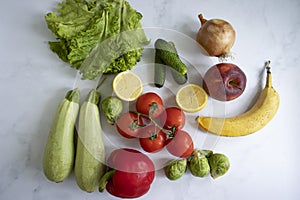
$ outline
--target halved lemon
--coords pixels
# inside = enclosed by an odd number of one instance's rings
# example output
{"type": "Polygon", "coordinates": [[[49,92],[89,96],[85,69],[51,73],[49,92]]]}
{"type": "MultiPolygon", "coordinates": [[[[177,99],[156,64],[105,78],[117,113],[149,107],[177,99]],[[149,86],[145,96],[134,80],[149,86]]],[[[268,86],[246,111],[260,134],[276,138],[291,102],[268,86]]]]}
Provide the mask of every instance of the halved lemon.
{"type": "Polygon", "coordinates": [[[176,102],[177,104],[183,111],[191,113],[200,111],[200,110],[204,108],[207,103],[208,99],[208,96],[204,89],[198,85],[194,84],[188,84],[179,89],[176,95],[176,102]]]}
{"type": "Polygon", "coordinates": [[[138,98],[142,92],[143,90],[143,85],[141,80],[140,77],[131,71],[125,71],[116,75],[114,79],[112,84],[113,90],[116,96],[125,101],[132,101],[138,98]]]}

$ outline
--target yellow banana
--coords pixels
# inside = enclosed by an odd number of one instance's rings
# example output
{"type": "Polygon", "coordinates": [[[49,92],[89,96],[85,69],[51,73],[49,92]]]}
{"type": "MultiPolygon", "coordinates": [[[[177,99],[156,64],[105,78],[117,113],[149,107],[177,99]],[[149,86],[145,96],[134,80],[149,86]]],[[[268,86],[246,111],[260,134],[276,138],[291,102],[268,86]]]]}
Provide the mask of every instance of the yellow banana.
{"type": "Polygon", "coordinates": [[[271,64],[269,60],[266,64],[267,74],[265,87],[262,91],[259,97],[256,102],[251,109],[244,113],[238,116],[227,118],[223,118],[205,117],[199,116],[197,119],[200,128],[211,133],[222,136],[231,136],[231,137],[248,135],[257,131],[261,129],[273,118],[277,111],[279,106],[280,100],[279,94],[275,90],[272,85],[272,77],[269,64],[271,64]]]}

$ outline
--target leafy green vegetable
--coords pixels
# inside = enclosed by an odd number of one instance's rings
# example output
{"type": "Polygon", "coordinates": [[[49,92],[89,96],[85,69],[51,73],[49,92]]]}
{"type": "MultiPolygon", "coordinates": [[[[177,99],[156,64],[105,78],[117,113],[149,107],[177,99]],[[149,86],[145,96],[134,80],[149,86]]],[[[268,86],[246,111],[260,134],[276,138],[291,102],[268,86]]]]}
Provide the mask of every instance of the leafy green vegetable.
{"type": "Polygon", "coordinates": [[[139,61],[142,54],[143,47],[149,43],[140,22],[142,15],[131,7],[125,0],[66,0],[58,4],[58,8],[56,12],[51,12],[45,15],[45,19],[49,28],[56,37],[58,41],[49,42],[51,50],[57,54],[63,61],[70,63],[72,67],[80,71],[83,79],[95,79],[101,73],[116,73],[131,69],[139,61]]]}

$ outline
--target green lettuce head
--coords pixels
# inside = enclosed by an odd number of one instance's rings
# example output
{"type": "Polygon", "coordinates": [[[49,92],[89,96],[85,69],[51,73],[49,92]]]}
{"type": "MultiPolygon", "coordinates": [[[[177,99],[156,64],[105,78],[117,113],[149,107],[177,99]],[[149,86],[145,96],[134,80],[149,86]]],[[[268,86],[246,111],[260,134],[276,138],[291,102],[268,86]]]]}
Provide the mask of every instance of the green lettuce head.
{"type": "Polygon", "coordinates": [[[145,45],[150,44],[146,36],[140,22],[142,18],[142,14],[133,9],[127,1],[123,0],[65,0],[59,3],[56,11],[47,13],[45,16],[46,23],[56,38],[56,41],[49,41],[50,49],[55,53],[64,61],[70,63],[71,67],[80,71],[82,75],[82,79],[88,79],[93,80],[97,78],[100,73],[116,73],[132,69],[140,59],[142,55],[142,51],[145,45]]]}

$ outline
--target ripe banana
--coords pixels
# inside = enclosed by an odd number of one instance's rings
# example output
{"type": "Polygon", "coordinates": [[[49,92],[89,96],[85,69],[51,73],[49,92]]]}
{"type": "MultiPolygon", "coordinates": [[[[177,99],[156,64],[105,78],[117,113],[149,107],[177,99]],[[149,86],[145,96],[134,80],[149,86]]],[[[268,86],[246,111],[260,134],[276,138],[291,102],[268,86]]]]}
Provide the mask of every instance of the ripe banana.
{"type": "Polygon", "coordinates": [[[227,118],[223,118],[205,117],[199,116],[197,119],[200,128],[216,135],[234,137],[247,135],[255,132],[261,129],[273,118],[277,111],[279,106],[280,100],[279,94],[275,90],[272,85],[272,77],[269,64],[270,64],[270,60],[266,64],[267,74],[266,79],[266,83],[265,87],[262,91],[258,99],[251,109],[244,113],[238,116],[227,118]]]}

